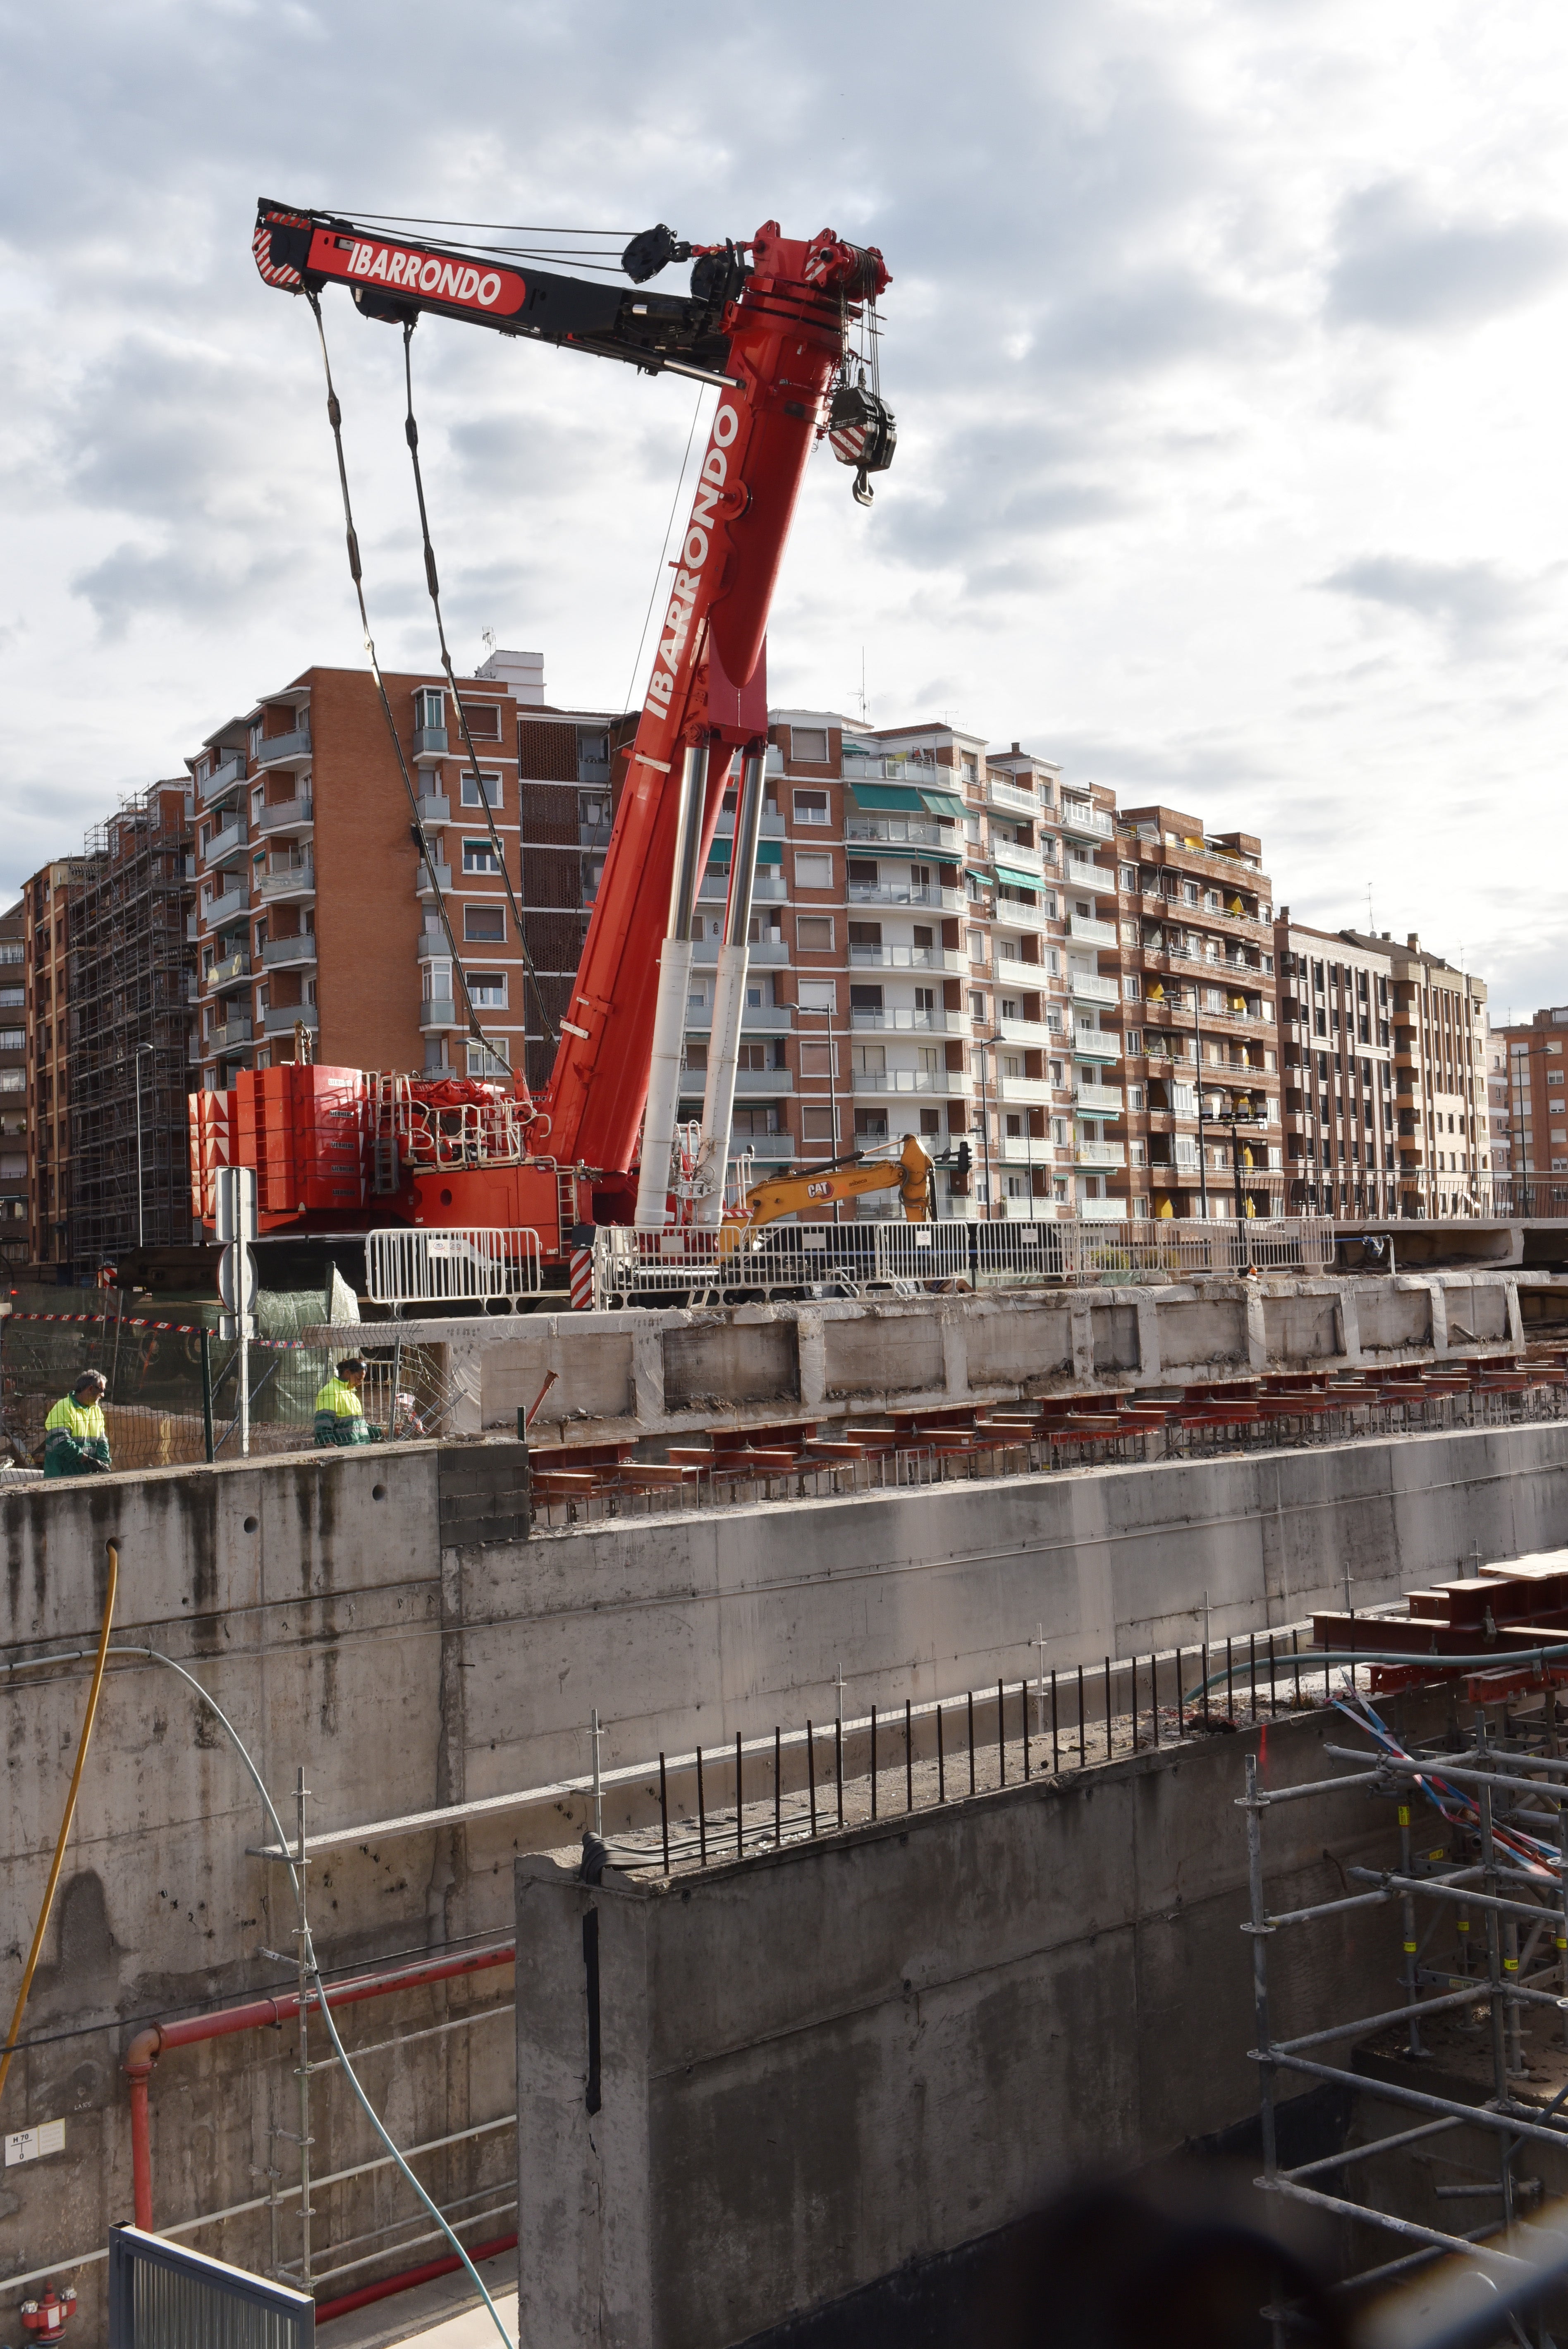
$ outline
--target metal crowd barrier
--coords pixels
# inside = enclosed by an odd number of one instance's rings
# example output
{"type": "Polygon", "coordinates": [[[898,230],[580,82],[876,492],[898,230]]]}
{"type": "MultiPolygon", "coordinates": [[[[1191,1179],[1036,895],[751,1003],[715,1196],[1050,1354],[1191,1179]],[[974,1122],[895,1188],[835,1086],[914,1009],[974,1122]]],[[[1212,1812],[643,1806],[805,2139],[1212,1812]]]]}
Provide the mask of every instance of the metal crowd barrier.
{"type": "Polygon", "coordinates": [[[117,2225],[109,2232],[108,2349],[311,2349],[315,2337],[315,2307],[312,2296],[256,2276],[134,2227],[117,2225]]]}
{"type": "Polygon", "coordinates": [[[1236,1275],[1255,1269],[1317,1275],[1333,1267],[1336,1231],[1329,1219],[1295,1218],[1202,1225],[1187,1221],[1119,1225],[1075,1220],[871,1222],[815,1226],[779,1223],[747,1236],[685,1227],[658,1231],[601,1227],[593,1245],[593,1306],[614,1310],[634,1302],[673,1306],[793,1294],[906,1293],[963,1282],[975,1288],[1052,1281],[1090,1284],[1138,1279],[1150,1274],[1236,1275]]]}
{"type": "Polygon", "coordinates": [[[366,1292],[371,1301],[397,1310],[411,1304],[505,1301],[511,1304],[541,1293],[542,1251],[538,1233],[531,1228],[464,1227],[438,1230],[379,1229],[367,1234],[366,1241],[366,1292]]]}

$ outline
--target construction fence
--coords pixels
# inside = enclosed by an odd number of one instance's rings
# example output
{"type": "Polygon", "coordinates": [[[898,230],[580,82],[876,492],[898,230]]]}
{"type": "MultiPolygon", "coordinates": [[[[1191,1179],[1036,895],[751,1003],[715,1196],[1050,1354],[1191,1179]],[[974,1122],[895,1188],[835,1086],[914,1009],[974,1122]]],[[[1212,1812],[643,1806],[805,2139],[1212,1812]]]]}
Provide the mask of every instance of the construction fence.
{"type": "Polygon", "coordinates": [[[1136,1281],[1145,1278],[1243,1275],[1249,1270],[1319,1275],[1334,1266],[1335,1231],[1328,1218],[1299,1218],[1205,1224],[1174,1220],[1123,1225],[1067,1219],[1035,1222],[943,1219],[927,1222],[780,1223],[753,1233],[686,1227],[660,1231],[602,1227],[593,1241],[593,1303],[596,1309],[619,1309],[628,1305],[738,1302],[777,1296],[855,1296],[865,1293],[1136,1281]]]}

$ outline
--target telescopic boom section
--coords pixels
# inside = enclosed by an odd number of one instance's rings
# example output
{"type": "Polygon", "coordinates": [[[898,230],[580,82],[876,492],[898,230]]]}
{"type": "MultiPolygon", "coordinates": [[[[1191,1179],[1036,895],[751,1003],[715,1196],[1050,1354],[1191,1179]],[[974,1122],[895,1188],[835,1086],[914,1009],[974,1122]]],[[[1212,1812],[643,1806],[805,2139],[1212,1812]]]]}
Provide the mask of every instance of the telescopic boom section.
{"type": "Polygon", "coordinates": [[[763,648],[769,611],[802,477],[845,355],[846,330],[891,282],[880,254],[823,232],[810,241],[786,239],[770,221],[747,246],[683,247],[661,229],[634,241],[624,260],[632,274],[648,273],[696,252],[689,297],[664,296],[511,266],[503,254],[466,254],[364,230],[345,220],[263,202],[254,240],[257,266],[266,282],[292,291],[339,280],[366,316],[398,322],[426,312],[718,383],[719,393],[686,528],[672,564],[662,626],[556,1061],[539,1105],[550,1122],[545,1146],[557,1161],[624,1174],[634,1164],[647,1088],[660,947],[665,937],[686,750],[708,750],[696,868],[707,859],[734,754],[767,740],[763,648]]]}

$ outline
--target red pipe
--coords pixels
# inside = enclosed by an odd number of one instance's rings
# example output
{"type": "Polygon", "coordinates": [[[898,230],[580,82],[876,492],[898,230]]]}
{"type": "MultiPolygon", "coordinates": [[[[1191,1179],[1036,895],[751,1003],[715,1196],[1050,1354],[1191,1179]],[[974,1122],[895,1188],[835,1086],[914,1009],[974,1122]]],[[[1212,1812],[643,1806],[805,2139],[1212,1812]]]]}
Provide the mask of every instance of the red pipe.
{"type": "MultiPolygon", "coordinates": [[[[252,2029],[277,2027],[299,2013],[300,1995],[296,1991],[144,2029],[131,2042],[123,2063],[129,2085],[135,2223],[144,2230],[153,2229],[149,2087],[152,2068],[165,2050],[252,2029]]],[[[334,2009],[429,1982],[456,1978],[514,1962],[515,1942],[510,1941],[453,1958],[433,1959],[381,1973],[363,1975],[326,1988],[326,2002],[334,2009]]],[[[306,2005],[320,2007],[321,2001],[314,1991],[306,1993],[306,2005]]]]}
{"type": "MultiPolygon", "coordinates": [[[[418,2285],[458,2271],[462,2263],[456,2255],[447,2255],[384,2281],[366,2286],[333,2301],[318,2304],[315,2313],[316,2325],[418,2285]]],[[[493,2241],[472,2247],[468,2256],[475,2265],[517,2246],[518,2236],[515,2232],[493,2241]]]]}

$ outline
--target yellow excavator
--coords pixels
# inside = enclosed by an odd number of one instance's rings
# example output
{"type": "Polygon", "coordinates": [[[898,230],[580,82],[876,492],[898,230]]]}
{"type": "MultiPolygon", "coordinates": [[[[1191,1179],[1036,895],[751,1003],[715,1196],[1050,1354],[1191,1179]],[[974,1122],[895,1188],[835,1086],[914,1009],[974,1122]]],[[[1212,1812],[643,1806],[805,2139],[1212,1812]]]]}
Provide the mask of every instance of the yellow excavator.
{"type": "Polygon", "coordinates": [[[721,1226],[720,1253],[728,1254],[756,1230],[791,1214],[809,1218],[836,1202],[894,1189],[900,1192],[907,1222],[924,1222],[932,1219],[932,1159],[914,1134],[906,1134],[898,1158],[868,1158],[857,1154],[848,1158],[829,1161],[814,1171],[795,1171],[753,1186],[745,1195],[743,1213],[721,1226]]]}

